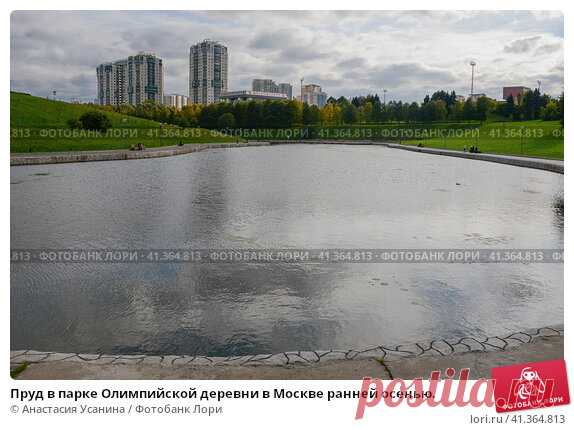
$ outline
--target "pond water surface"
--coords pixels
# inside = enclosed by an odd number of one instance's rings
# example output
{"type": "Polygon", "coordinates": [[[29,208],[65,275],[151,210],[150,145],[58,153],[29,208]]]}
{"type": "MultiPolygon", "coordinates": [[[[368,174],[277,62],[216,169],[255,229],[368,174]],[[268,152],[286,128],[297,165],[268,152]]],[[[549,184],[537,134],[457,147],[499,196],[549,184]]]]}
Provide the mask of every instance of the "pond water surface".
{"type": "MultiPolygon", "coordinates": [[[[563,175],[486,162],[420,154],[381,147],[327,145],[296,145],[213,150],[171,158],[17,167],[11,167],[11,248],[73,248],[78,249],[135,248],[563,248],[563,214],[553,203],[563,192],[563,175]]],[[[520,329],[563,323],[563,265],[559,263],[518,264],[380,263],[337,263],[321,264],[267,263],[181,264],[15,263],[11,265],[11,348],[88,353],[119,353],[236,355],[294,350],[343,349],[467,335],[495,335],[520,329]]]]}

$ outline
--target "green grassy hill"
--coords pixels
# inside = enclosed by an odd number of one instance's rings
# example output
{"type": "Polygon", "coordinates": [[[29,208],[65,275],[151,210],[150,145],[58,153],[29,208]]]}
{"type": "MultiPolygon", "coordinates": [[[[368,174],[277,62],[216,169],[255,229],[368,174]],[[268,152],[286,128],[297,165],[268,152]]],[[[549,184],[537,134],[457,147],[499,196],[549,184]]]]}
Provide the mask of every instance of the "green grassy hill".
{"type": "Polygon", "coordinates": [[[421,144],[426,147],[450,149],[462,151],[466,145],[467,149],[474,145],[478,147],[481,152],[558,159],[564,159],[564,134],[563,129],[559,121],[547,121],[536,120],[532,121],[498,122],[487,122],[480,126],[478,135],[468,136],[439,137],[430,139],[408,141],[404,143],[415,145],[421,144]]]}
{"type": "Polygon", "coordinates": [[[10,92],[10,117],[11,135],[10,144],[11,152],[44,152],[90,150],[129,149],[133,144],[142,143],[147,147],[154,147],[176,145],[180,142],[191,143],[231,142],[234,138],[218,135],[208,130],[196,128],[185,129],[173,126],[162,126],[157,122],[111,112],[106,112],[112,123],[113,128],[105,136],[98,136],[93,133],[72,133],[67,124],[68,119],[76,119],[84,113],[95,109],[94,106],[53,101],[21,93],[10,92]]]}

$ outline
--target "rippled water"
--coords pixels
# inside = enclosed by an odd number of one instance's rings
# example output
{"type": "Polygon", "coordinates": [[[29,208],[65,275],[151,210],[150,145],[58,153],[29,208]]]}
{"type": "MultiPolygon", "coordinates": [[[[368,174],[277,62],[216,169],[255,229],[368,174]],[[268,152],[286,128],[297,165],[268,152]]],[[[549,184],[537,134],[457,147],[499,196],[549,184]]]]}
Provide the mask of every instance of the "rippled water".
{"type": "MultiPolygon", "coordinates": [[[[377,147],[299,145],[215,150],[171,158],[23,167],[11,167],[11,248],[19,248],[394,248],[563,248],[563,214],[552,206],[555,198],[563,193],[563,175],[478,161],[428,155],[377,147]]],[[[313,349],[340,349],[475,334],[497,334],[512,330],[563,322],[563,264],[206,264],[75,264],[11,264],[11,348],[80,352],[229,355],[313,349]]]]}

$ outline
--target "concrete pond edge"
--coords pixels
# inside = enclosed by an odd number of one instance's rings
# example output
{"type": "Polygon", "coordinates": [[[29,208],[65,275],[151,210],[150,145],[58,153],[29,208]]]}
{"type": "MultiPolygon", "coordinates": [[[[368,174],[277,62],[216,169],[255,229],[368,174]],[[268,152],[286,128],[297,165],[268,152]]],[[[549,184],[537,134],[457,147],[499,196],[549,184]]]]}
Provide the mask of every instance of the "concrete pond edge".
{"type": "Polygon", "coordinates": [[[427,154],[449,156],[497,163],[549,171],[564,174],[564,161],[558,160],[480,153],[473,153],[442,149],[420,147],[394,143],[369,141],[331,140],[276,140],[274,141],[257,141],[230,143],[198,144],[185,144],[181,146],[150,148],[141,151],[119,150],[86,151],[36,154],[17,153],[10,156],[10,166],[17,166],[51,164],[122,160],[168,157],[202,151],[208,149],[237,148],[246,147],[269,146],[291,144],[333,144],[371,146],[383,146],[388,148],[405,150],[427,154]]]}
{"type": "Polygon", "coordinates": [[[11,154],[10,159],[10,165],[15,166],[53,164],[104,161],[126,160],[168,157],[198,152],[208,149],[233,148],[237,148],[249,146],[269,146],[269,142],[239,142],[237,143],[190,144],[185,144],[181,146],[170,146],[144,149],[139,151],[123,150],[108,150],[46,153],[36,154],[19,153],[11,154]]]}
{"type": "Polygon", "coordinates": [[[461,353],[472,352],[490,352],[503,351],[534,342],[535,338],[546,337],[564,336],[564,325],[554,325],[514,332],[509,334],[486,337],[474,336],[467,336],[456,339],[439,339],[392,346],[382,345],[374,345],[359,349],[311,351],[292,351],[269,354],[263,354],[221,357],[212,357],[200,355],[124,355],[47,352],[31,350],[18,350],[10,352],[10,365],[15,366],[25,363],[32,364],[39,364],[59,362],[73,362],[98,365],[119,364],[153,364],[170,367],[193,366],[282,366],[295,364],[310,365],[341,360],[378,359],[390,362],[419,357],[446,357],[461,353]]]}

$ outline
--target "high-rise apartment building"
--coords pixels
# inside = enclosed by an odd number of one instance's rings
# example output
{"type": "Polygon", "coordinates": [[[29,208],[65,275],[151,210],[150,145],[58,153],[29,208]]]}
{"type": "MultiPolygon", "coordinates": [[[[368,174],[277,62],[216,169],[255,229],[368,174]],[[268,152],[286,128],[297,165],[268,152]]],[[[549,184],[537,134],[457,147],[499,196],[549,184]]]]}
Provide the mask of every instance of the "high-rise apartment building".
{"type": "Polygon", "coordinates": [[[163,103],[163,69],[162,60],[152,54],[140,53],[136,55],[128,57],[127,64],[128,88],[128,103],[134,105],[138,105],[146,101],[151,100],[159,104],[163,103]]]}
{"type": "Polygon", "coordinates": [[[97,68],[98,96],[98,103],[101,105],[119,105],[128,103],[128,95],[127,91],[128,87],[126,73],[127,75],[127,60],[120,60],[113,62],[100,64],[97,68]]]}
{"type": "Polygon", "coordinates": [[[96,70],[97,74],[97,81],[98,89],[97,100],[100,105],[113,105],[117,104],[117,98],[113,70],[114,66],[113,63],[105,63],[99,65],[96,70]]]}
{"type": "Polygon", "coordinates": [[[287,83],[282,83],[276,84],[274,80],[270,79],[253,79],[252,84],[252,91],[259,92],[273,93],[280,94],[285,94],[289,100],[292,98],[292,88],[291,84],[287,83]]]}
{"type": "Polygon", "coordinates": [[[149,100],[159,103],[163,103],[163,67],[161,59],[152,54],[142,52],[124,59],[113,62],[100,64],[97,68],[98,94],[98,100],[100,105],[120,105],[124,104],[139,105],[149,100]]]}
{"type": "Polygon", "coordinates": [[[226,92],[228,87],[228,52],[227,47],[218,42],[209,40],[205,40],[190,47],[189,69],[189,97],[192,103],[208,104],[218,102],[222,93],[226,92]]]}
{"type": "Polygon", "coordinates": [[[321,90],[321,86],[313,84],[307,84],[302,86],[301,101],[310,105],[314,105],[320,108],[326,105],[327,98],[327,94],[321,90]]]}

